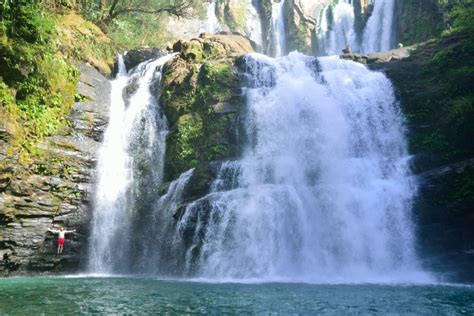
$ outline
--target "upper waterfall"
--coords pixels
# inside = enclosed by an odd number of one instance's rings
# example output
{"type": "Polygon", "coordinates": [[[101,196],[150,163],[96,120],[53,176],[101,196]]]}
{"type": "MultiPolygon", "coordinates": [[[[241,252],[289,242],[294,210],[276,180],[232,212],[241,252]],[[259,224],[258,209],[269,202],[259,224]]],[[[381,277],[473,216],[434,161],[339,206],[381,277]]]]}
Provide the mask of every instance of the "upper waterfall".
{"type": "Polygon", "coordinates": [[[203,26],[200,31],[201,32],[207,32],[213,34],[217,33],[221,30],[221,26],[218,19],[216,15],[216,10],[217,0],[213,0],[206,4],[207,8],[206,13],[207,20],[205,21],[203,26]]]}
{"type": "Polygon", "coordinates": [[[320,24],[320,30],[318,34],[318,39],[321,51],[319,55],[333,55],[340,54],[343,48],[349,46],[356,50],[358,46],[354,26],[354,11],[352,6],[348,0],[342,0],[334,7],[329,6],[325,8],[322,14],[322,18],[320,24]]]}
{"type": "Polygon", "coordinates": [[[368,19],[363,26],[362,30],[357,31],[355,25],[355,15],[362,16],[366,16],[369,12],[357,12],[352,0],[339,0],[335,6],[328,6],[323,11],[317,34],[318,47],[319,47],[318,55],[333,55],[340,54],[344,48],[350,48],[353,52],[370,53],[389,50],[394,48],[393,24],[394,18],[394,0],[373,0],[370,5],[371,11],[368,19]]]}
{"type": "Polygon", "coordinates": [[[249,38],[253,41],[259,46],[261,47],[263,45],[262,32],[262,28],[259,14],[253,4],[253,0],[248,0],[247,2],[247,6],[248,10],[246,16],[246,22],[247,34],[249,38]]]}
{"type": "Polygon", "coordinates": [[[394,0],[377,0],[374,4],[373,12],[367,23],[366,27],[364,30],[363,38],[361,46],[361,52],[366,53],[370,53],[390,50],[394,47],[393,38],[393,30],[394,8],[394,0]]]}
{"type": "Polygon", "coordinates": [[[285,26],[283,13],[283,9],[285,4],[285,0],[278,1],[280,2],[274,1],[272,3],[272,36],[271,40],[274,52],[274,57],[280,57],[286,54],[286,43],[285,26]]]}

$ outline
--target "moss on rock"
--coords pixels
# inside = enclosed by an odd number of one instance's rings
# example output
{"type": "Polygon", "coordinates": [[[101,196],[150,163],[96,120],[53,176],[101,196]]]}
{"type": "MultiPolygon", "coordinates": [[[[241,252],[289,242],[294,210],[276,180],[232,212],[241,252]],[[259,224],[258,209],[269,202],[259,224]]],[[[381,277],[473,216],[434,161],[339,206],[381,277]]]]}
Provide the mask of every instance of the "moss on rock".
{"type": "Polygon", "coordinates": [[[213,161],[232,157],[237,154],[237,145],[235,133],[239,114],[242,109],[243,100],[241,95],[238,72],[235,66],[237,44],[221,36],[220,38],[213,37],[205,39],[200,43],[204,53],[201,59],[188,58],[184,48],[179,57],[174,59],[165,66],[162,84],[162,92],[161,101],[171,129],[167,142],[167,150],[165,161],[166,179],[171,180],[185,170],[213,161]]]}
{"type": "Polygon", "coordinates": [[[394,23],[395,30],[398,36],[398,42],[406,46],[425,41],[439,35],[443,28],[443,24],[442,13],[437,0],[426,0],[422,1],[404,0],[396,2],[396,19],[394,23]]]}

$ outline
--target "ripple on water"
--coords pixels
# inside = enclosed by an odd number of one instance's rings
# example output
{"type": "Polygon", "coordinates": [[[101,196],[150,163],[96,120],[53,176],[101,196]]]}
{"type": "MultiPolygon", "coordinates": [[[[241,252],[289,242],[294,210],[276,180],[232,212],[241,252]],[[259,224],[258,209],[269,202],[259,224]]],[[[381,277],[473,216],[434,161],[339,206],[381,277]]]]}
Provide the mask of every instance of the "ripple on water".
{"type": "Polygon", "coordinates": [[[205,283],[123,277],[119,278],[85,278],[20,278],[0,279],[0,314],[37,314],[41,313],[62,314],[81,313],[85,314],[94,313],[106,314],[115,313],[147,314],[151,313],[192,314],[258,314],[265,313],[288,314],[347,314],[351,313],[372,314],[420,314],[424,315],[439,314],[474,314],[474,288],[470,286],[436,285],[376,285],[372,284],[326,285],[283,283],[242,284],[234,283],[205,283]]]}

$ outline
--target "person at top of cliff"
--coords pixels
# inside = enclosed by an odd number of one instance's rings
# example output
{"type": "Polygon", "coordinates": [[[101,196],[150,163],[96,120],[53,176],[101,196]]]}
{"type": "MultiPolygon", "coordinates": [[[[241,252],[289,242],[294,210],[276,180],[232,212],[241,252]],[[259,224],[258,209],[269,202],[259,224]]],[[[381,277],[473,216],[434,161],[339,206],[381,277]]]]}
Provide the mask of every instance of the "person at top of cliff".
{"type": "Polygon", "coordinates": [[[58,234],[58,244],[57,253],[60,254],[62,253],[65,240],[65,235],[68,233],[72,233],[76,231],[75,229],[73,230],[65,230],[63,226],[62,227],[61,225],[59,230],[52,229],[50,228],[47,230],[55,234],[58,234]]]}

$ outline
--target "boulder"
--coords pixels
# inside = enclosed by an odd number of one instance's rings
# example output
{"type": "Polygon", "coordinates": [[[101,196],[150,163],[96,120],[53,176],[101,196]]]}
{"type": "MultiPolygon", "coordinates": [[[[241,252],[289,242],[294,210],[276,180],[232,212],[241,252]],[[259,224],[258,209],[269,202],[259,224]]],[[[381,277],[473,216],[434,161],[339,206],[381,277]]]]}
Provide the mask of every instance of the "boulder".
{"type": "Polygon", "coordinates": [[[127,71],[135,67],[141,63],[147,60],[154,59],[163,56],[165,53],[161,50],[157,48],[142,47],[128,51],[123,55],[123,60],[127,71]]]}

